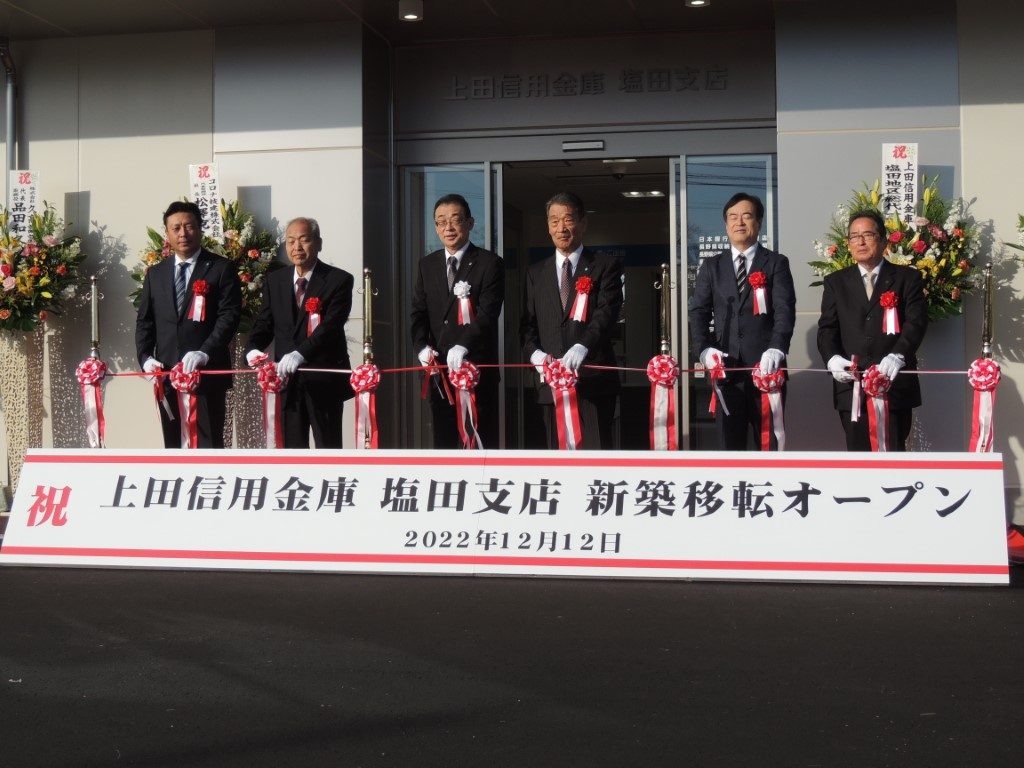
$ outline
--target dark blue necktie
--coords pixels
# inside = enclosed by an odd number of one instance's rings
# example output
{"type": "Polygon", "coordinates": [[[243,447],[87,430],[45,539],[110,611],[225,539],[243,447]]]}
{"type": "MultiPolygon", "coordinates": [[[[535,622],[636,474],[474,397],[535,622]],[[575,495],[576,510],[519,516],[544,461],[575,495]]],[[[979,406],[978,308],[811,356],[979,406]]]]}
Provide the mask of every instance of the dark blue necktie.
{"type": "Polygon", "coordinates": [[[177,265],[178,269],[175,284],[176,304],[178,315],[182,312],[184,305],[187,282],[186,278],[188,265],[187,262],[181,262],[177,265]]]}

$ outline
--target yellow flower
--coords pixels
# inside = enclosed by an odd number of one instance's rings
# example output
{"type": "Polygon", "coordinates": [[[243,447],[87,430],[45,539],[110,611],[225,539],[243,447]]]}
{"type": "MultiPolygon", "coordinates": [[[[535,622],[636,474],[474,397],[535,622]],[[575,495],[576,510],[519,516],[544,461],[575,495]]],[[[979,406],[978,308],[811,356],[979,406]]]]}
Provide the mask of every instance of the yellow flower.
{"type": "Polygon", "coordinates": [[[880,179],[876,179],[871,191],[870,196],[871,202],[873,206],[877,207],[880,201],[880,179]]]}

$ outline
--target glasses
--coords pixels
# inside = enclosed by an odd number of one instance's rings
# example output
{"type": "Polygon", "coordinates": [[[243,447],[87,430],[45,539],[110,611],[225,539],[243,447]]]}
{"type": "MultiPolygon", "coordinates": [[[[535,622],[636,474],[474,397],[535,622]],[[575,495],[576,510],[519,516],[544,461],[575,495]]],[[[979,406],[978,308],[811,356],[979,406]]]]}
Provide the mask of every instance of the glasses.
{"type": "Polygon", "coordinates": [[[460,228],[464,225],[468,223],[469,219],[459,215],[455,215],[448,218],[438,218],[434,220],[435,226],[439,229],[445,228],[449,225],[456,228],[460,228]]]}
{"type": "Polygon", "coordinates": [[[862,233],[850,234],[848,237],[848,241],[852,243],[858,241],[858,240],[864,243],[870,243],[880,239],[880,235],[876,232],[866,232],[862,233]]]}

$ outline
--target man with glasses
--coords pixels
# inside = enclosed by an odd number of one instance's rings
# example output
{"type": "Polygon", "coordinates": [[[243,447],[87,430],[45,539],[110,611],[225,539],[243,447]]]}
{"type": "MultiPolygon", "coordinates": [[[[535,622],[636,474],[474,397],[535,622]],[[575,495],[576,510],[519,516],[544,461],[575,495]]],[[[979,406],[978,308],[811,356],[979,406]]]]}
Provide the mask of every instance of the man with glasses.
{"type": "MultiPolygon", "coordinates": [[[[703,261],[699,269],[689,309],[689,315],[695,350],[699,350],[701,364],[710,369],[722,366],[726,374],[717,387],[724,402],[716,410],[716,423],[720,448],[724,450],[746,450],[751,434],[760,445],[762,416],[761,391],[753,384],[750,369],[758,365],[764,374],[774,373],[785,365],[795,322],[795,291],[788,260],[785,256],[760,245],[758,239],[765,210],[760,198],[746,193],[736,193],[724,204],[723,215],[730,248],[703,261]]],[[[777,438],[772,430],[771,449],[777,450],[777,438]]]]}
{"type": "MultiPolygon", "coordinates": [[[[413,347],[422,366],[439,365],[458,371],[466,360],[479,365],[494,366],[498,363],[498,322],[503,303],[505,274],[503,260],[495,253],[479,248],[469,241],[474,222],[468,202],[460,194],[448,194],[436,201],[433,214],[435,230],[443,247],[421,258],[418,264],[412,301],[411,330],[413,347]],[[459,298],[468,298],[469,308],[459,298]]],[[[462,443],[457,424],[456,405],[450,403],[440,376],[447,376],[448,369],[431,373],[429,386],[434,448],[457,449],[462,443]]],[[[498,394],[500,377],[497,367],[482,367],[476,391],[478,422],[475,429],[484,448],[498,448],[499,430],[498,394]]]]}
{"type": "MultiPolygon", "coordinates": [[[[231,261],[201,248],[202,226],[201,211],[195,203],[175,201],[164,211],[165,237],[174,254],[149,269],[145,276],[138,309],[135,338],[139,363],[146,373],[168,372],[180,361],[185,374],[202,369],[229,370],[231,366],[228,346],[238,329],[241,313],[241,284],[231,261]]],[[[196,395],[196,427],[198,448],[224,448],[223,434],[226,412],[226,392],[232,385],[231,374],[202,376],[196,395]]],[[[183,444],[176,393],[171,386],[168,376],[163,376],[164,407],[159,408],[165,448],[180,448],[183,444]]]]}
{"type": "Polygon", "coordinates": [[[833,377],[833,399],[845,433],[847,449],[853,451],[871,451],[867,417],[862,408],[857,420],[851,419],[855,376],[874,365],[892,382],[888,393],[891,433],[890,448],[903,452],[911,426],[913,408],[922,404],[919,376],[898,373],[916,369],[916,352],[922,341],[927,327],[927,309],[922,277],[916,269],[891,263],[884,258],[887,241],[884,220],[876,210],[852,212],[848,229],[849,248],[855,264],[825,277],[817,337],[818,349],[833,377]],[[897,323],[885,322],[887,307],[896,313],[897,323]]]}

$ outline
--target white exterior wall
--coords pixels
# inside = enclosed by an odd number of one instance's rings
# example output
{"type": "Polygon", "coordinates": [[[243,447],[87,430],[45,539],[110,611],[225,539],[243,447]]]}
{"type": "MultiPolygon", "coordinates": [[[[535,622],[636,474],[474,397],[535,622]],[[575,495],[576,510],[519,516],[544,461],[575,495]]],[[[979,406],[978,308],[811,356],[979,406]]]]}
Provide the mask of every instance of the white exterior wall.
{"type": "MultiPolygon", "coordinates": [[[[53,202],[74,233],[84,235],[85,274],[97,273],[103,298],[101,309],[102,356],[115,371],[135,370],[134,311],[126,297],[134,286],[128,275],[146,241],[146,226],[159,227],[166,204],[188,193],[187,164],[213,160],[219,163],[223,196],[257,200],[257,223],[264,228],[302,214],[318,218],[324,231],[324,260],[358,275],[362,267],[362,186],[361,29],[356,25],[333,24],[19,42],[13,49],[19,73],[20,165],[40,172],[41,198],[53,202]]],[[[71,447],[84,445],[80,400],[73,378],[74,365],[89,353],[88,306],[76,306],[64,317],[52,319],[49,346],[51,392],[47,392],[44,444],[71,447]]],[[[107,442],[110,447],[159,447],[162,441],[150,387],[137,379],[114,379],[105,384],[107,442]]],[[[347,328],[354,352],[361,348],[361,321],[356,315],[347,328]]],[[[351,434],[351,413],[346,412],[346,432],[351,434]]]]}
{"type": "MultiPolygon", "coordinates": [[[[1024,344],[1020,325],[1024,319],[1024,254],[1004,247],[1003,242],[1017,243],[1017,216],[1024,211],[1024,194],[1020,193],[1024,170],[1024,156],[1020,149],[1021,130],[1024,125],[1024,59],[1020,52],[1020,30],[1024,28],[1024,7],[996,0],[959,0],[958,9],[959,61],[964,193],[969,198],[976,198],[973,208],[978,219],[991,226],[985,252],[992,258],[997,283],[994,305],[994,357],[1002,367],[1003,378],[997,392],[995,450],[1004,453],[1008,497],[1017,525],[1024,525],[1024,501],[1020,498],[1024,469],[1024,402],[1021,395],[1024,382],[1024,344]]],[[[973,340],[982,322],[980,305],[974,302],[968,317],[973,340]]],[[[977,351],[977,344],[971,344],[972,353],[977,351]]]]}

